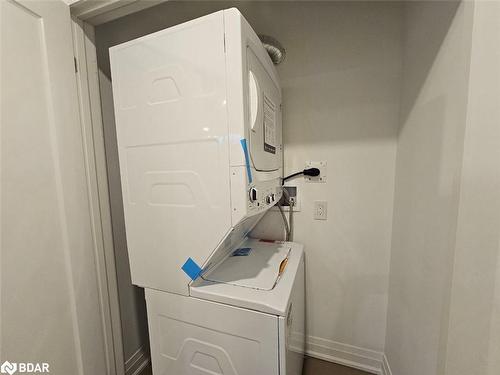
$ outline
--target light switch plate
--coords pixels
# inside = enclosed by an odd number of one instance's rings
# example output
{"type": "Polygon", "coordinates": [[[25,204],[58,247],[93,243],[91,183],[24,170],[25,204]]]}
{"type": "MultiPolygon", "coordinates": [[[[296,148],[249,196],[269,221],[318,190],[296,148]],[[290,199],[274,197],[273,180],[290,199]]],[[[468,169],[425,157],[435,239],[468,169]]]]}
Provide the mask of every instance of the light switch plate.
{"type": "Polygon", "coordinates": [[[315,183],[326,183],[327,175],[326,170],[327,172],[327,162],[325,161],[308,161],[305,168],[317,168],[321,171],[319,175],[314,177],[312,176],[305,176],[305,180],[306,182],[315,183]]]}
{"type": "Polygon", "coordinates": [[[327,220],[327,201],[314,201],[314,211],[313,218],[316,220],[327,220]]]}

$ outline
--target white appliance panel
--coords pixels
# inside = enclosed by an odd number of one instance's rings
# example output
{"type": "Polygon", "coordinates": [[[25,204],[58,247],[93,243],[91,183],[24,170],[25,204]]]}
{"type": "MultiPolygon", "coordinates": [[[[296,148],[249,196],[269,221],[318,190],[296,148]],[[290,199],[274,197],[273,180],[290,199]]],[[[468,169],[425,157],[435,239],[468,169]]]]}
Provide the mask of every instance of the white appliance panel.
{"type": "MultiPolygon", "coordinates": [[[[230,154],[231,166],[245,166],[245,161],[238,139],[250,137],[251,108],[250,93],[252,89],[250,85],[248,63],[249,65],[248,50],[252,53],[250,64],[254,64],[254,70],[259,70],[259,80],[265,85],[275,86],[279,99],[274,99],[281,104],[281,90],[276,69],[258,37],[250,25],[235,7],[224,11],[225,16],[226,42],[227,79],[228,107],[228,116],[230,132],[234,137],[230,145],[230,154]],[[261,68],[266,74],[261,74],[261,68]],[[273,82],[267,82],[269,78],[273,82]]],[[[280,162],[277,173],[256,174],[256,180],[278,178],[282,176],[282,164],[280,162]]],[[[281,152],[277,155],[281,158],[281,152]]],[[[253,172],[256,172],[252,164],[253,172]]]]}
{"type": "Polygon", "coordinates": [[[305,349],[305,292],[304,263],[302,260],[301,265],[297,271],[293,285],[291,296],[287,311],[287,316],[279,316],[280,358],[280,374],[289,375],[302,375],[304,353],[305,349]]]}
{"type": "Polygon", "coordinates": [[[112,68],[118,143],[127,236],[132,278],[134,284],[187,294],[188,278],[180,268],[189,257],[202,266],[231,227],[231,214],[228,133],[226,110],[224,38],[223,11],[114,47],[110,51],[112,68]]]}
{"type": "Polygon", "coordinates": [[[248,115],[250,152],[253,167],[258,171],[275,171],[280,169],[282,164],[281,155],[282,144],[281,133],[282,122],[281,117],[281,94],[279,89],[274,83],[271,77],[250,46],[246,48],[248,74],[247,74],[249,94],[248,99],[249,117],[248,115]]]}
{"type": "Polygon", "coordinates": [[[276,316],[229,306],[199,299],[146,289],[146,293],[153,373],[158,374],[188,375],[199,374],[250,375],[260,374],[279,375],[278,320],[276,316]]]}

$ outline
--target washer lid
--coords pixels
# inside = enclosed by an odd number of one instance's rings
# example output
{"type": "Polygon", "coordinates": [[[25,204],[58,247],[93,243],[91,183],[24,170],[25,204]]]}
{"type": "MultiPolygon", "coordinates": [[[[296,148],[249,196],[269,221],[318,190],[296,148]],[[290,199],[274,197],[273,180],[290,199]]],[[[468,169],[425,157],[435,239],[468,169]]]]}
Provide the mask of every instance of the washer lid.
{"type": "Polygon", "coordinates": [[[243,243],[241,247],[236,248],[220,265],[207,275],[202,276],[207,281],[235,285],[237,286],[262,290],[272,290],[276,284],[280,276],[285,271],[288,256],[290,252],[291,246],[277,246],[273,243],[260,242],[253,241],[243,243]]]}
{"type": "MultiPolygon", "coordinates": [[[[232,259],[237,257],[229,257],[216,268],[222,267],[216,274],[214,270],[195,280],[190,286],[190,295],[194,297],[280,316],[286,316],[292,292],[297,274],[303,271],[304,264],[303,259],[303,246],[297,243],[287,242],[268,243],[253,239],[247,239],[237,249],[247,248],[258,249],[250,252],[248,256],[241,255],[240,258],[247,258],[248,262],[232,259]],[[268,256],[264,257],[261,253],[268,251],[268,256]],[[255,251],[254,258],[249,258],[250,254],[255,251]],[[214,279],[220,281],[210,281],[206,278],[214,279]],[[281,262],[286,259],[286,266],[281,262]],[[279,274],[280,264],[282,272],[279,274]]],[[[243,254],[247,250],[240,250],[243,254]]]]}

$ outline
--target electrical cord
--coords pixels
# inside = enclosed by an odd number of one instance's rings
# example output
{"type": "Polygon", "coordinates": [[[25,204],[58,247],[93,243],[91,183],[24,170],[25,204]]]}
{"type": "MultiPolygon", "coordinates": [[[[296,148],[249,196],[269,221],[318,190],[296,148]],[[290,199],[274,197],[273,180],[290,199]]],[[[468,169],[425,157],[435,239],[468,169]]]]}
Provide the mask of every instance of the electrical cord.
{"type": "Polygon", "coordinates": [[[283,192],[284,196],[288,203],[289,207],[289,215],[288,224],[289,230],[288,237],[288,241],[293,241],[294,228],[293,227],[293,215],[294,201],[290,196],[288,192],[285,188],[283,188],[283,192]]]}
{"type": "Polygon", "coordinates": [[[289,241],[290,235],[290,228],[287,220],[282,207],[280,203],[277,204],[277,205],[283,220],[285,228],[285,240],[288,241],[289,241]]]}
{"type": "Polygon", "coordinates": [[[307,168],[302,171],[294,173],[283,178],[282,180],[282,184],[286,181],[295,177],[302,175],[314,177],[318,176],[320,174],[320,170],[317,168],[307,168]]]}
{"type": "Polygon", "coordinates": [[[284,200],[288,203],[289,207],[289,216],[288,221],[285,215],[284,211],[280,202],[279,201],[277,205],[284,223],[285,229],[285,240],[288,241],[292,241],[293,239],[293,212],[294,202],[290,197],[288,191],[284,188],[282,188],[284,200]]]}
{"type": "MultiPolygon", "coordinates": [[[[293,241],[293,212],[294,202],[291,198],[287,190],[282,186],[283,196],[289,207],[289,216],[288,221],[285,215],[284,211],[280,202],[279,201],[277,205],[283,220],[285,228],[285,237],[286,241],[293,241]]],[[[320,175],[320,170],[317,168],[307,168],[302,171],[294,173],[282,179],[282,185],[283,185],[285,181],[298,176],[303,175],[308,176],[315,177],[320,175]]]]}

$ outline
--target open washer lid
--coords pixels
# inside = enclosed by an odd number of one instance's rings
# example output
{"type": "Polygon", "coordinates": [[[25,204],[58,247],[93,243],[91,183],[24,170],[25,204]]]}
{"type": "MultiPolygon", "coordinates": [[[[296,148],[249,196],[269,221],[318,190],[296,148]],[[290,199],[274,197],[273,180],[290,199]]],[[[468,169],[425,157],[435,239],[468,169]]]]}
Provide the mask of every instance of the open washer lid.
{"type": "Polygon", "coordinates": [[[276,284],[281,274],[285,269],[291,246],[277,246],[273,243],[268,243],[259,241],[251,243],[245,242],[242,246],[235,249],[231,253],[220,265],[207,275],[202,276],[207,281],[236,285],[237,286],[262,290],[272,290],[276,284]]]}
{"type": "Polygon", "coordinates": [[[303,269],[303,245],[290,242],[265,242],[253,239],[246,239],[242,244],[232,251],[231,255],[226,258],[215,268],[193,282],[190,286],[190,296],[277,315],[285,316],[296,276],[299,269],[303,269]]]}

